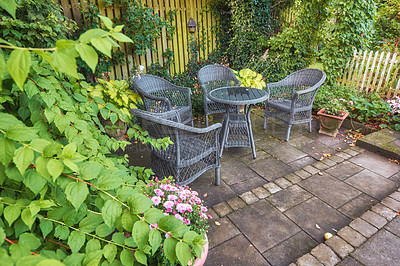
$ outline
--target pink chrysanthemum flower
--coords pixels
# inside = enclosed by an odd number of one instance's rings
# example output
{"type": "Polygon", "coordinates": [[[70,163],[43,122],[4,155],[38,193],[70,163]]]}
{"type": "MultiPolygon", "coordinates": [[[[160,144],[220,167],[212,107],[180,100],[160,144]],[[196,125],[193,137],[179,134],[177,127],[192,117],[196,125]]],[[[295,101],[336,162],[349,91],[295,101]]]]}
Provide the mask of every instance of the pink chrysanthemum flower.
{"type": "Polygon", "coordinates": [[[201,209],[202,212],[207,212],[207,208],[204,206],[202,206],[201,209]]]}
{"type": "Polygon", "coordinates": [[[154,193],[159,196],[164,196],[164,192],[160,189],[156,189],[155,188],[154,193]]]}
{"type": "Polygon", "coordinates": [[[169,201],[174,201],[178,199],[179,198],[175,195],[168,195],[167,198],[169,201]]]}
{"type": "Polygon", "coordinates": [[[170,201],[166,201],[164,204],[164,206],[166,209],[171,208],[173,208],[174,204],[174,202],[170,201]]]}
{"type": "Polygon", "coordinates": [[[190,220],[186,219],[184,219],[184,223],[187,225],[190,225],[190,220]]]}
{"type": "Polygon", "coordinates": [[[159,204],[160,204],[161,200],[162,199],[158,196],[155,196],[151,198],[151,199],[156,206],[159,204]]]}

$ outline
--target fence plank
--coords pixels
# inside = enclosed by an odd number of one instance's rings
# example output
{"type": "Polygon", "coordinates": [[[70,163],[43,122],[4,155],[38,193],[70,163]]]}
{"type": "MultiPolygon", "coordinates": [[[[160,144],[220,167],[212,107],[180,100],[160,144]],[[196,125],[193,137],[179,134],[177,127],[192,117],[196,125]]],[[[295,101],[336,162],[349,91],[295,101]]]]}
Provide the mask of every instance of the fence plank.
{"type": "Polygon", "coordinates": [[[399,64],[394,72],[392,80],[389,86],[388,92],[388,96],[389,98],[392,97],[392,93],[394,98],[396,95],[397,97],[397,93],[398,93],[393,86],[395,84],[396,78],[397,76],[398,78],[399,68],[400,70],[400,66],[399,64]]]}
{"type": "MultiPolygon", "coordinates": [[[[154,45],[155,51],[147,51],[147,54],[142,56],[136,56],[132,50],[125,55],[130,64],[124,64],[115,67],[112,71],[110,78],[126,78],[133,73],[130,72],[134,67],[140,64],[145,66],[146,70],[151,63],[159,62],[162,66],[165,63],[163,54],[167,49],[171,49],[174,53],[173,62],[170,66],[170,74],[174,74],[183,71],[189,61],[189,34],[187,28],[187,22],[191,16],[198,25],[196,34],[198,44],[206,45],[206,50],[200,49],[199,53],[199,57],[205,58],[215,47],[215,40],[216,36],[212,30],[212,26],[217,23],[212,16],[211,12],[203,10],[207,0],[142,0],[141,3],[153,8],[155,14],[157,14],[162,18],[167,19],[168,11],[178,9],[177,14],[173,23],[177,28],[172,40],[168,40],[165,28],[161,29],[161,37],[155,41],[154,45]]],[[[79,26],[85,23],[83,22],[78,3],[84,8],[88,6],[88,2],[94,3],[99,9],[99,13],[112,18],[121,16],[121,10],[119,4],[114,4],[113,7],[105,6],[104,0],[57,0],[62,6],[66,17],[76,20],[79,26]]],[[[129,49],[127,44],[120,44],[122,52],[127,52],[129,49]]]]}
{"type": "Polygon", "coordinates": [[[388,52],[386,58],[385,58],[382,70],[379,81],[378,85],[376,89],[377,92],[379,92],[381,88],[382,84],[384,80],[387,66],[390,59],[390,52],[388,52]]]}
{"type": "Polygon", "coordinates": [[[373,51],[370,51],[367,61],[367,63],[366,63],[363,77],[361,85],[361,90],[365,90],[366,93],[367,91],[364,87],[365,81],[366,81],[370,63],[372,57],[373,51]]]}
{"type": "Polygon", "coordinates": [[[357,55],[357,51],[355,48],[353,55],[353,57],[350,68],[349,69],[348,80],[346,80],[346,83],[350,83],[353,70],[354,65],[357,55]]]}
{"type": "Polygon", "coordinates": [[[393,68],[396,61],[397,54],[395,53],[394,53],[391,58],[389,67],[387,71],[386,79],[385,80],[385,85],[384,83],[383,88],[386,88],[388,86],[391,76],[391,72],[393,68]]]}
{"type": "Polygon", "coordinates": [[[374,75],[374,73],[377,57],[378,59],[379,52],[377,51],[376,50],[375,54],[369,75],[368,81],[366,87],[366,91],[369,91],[370,89],[371,82],[374,75]]]}

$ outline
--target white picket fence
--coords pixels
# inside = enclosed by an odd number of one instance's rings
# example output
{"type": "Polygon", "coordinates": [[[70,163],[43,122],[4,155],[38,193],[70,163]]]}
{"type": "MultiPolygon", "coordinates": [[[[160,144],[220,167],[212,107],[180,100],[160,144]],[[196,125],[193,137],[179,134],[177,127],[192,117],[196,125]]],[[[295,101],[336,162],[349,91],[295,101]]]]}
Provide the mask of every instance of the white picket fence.
{"type": "Polygon", "coordinates": [[[400,94],[400,77],[399,73],[400,63],[399,65],[400,57],[399,58],[396,53],[385,52],[361,51],[354,50],[353,58],[348,61],[344,70],[342,78],[339,80],[339,84],[351,86],[365,92],[376,92],[389,98],[391,98],[400,94]]]}

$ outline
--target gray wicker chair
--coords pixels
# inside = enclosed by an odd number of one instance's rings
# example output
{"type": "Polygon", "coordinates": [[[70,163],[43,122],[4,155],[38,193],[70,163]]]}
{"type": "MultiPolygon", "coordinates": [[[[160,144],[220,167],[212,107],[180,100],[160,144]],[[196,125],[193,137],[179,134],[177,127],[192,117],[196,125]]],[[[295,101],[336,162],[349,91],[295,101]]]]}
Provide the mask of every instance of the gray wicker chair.
{"type": "MultiPolygon", "coordinates": [[[[209,65],[201,68],[198,73],[198,81],[201,86],[203,90],[204,98],[204,111],[206,119],[206,126],[208,126],[208,116],[212,114],[219,113],[225,113],[226,111],[224,104],[214,102],[208,98],[208,93],[214,89],[222,87],[231,86],[239,86],[241,83],[236,77],[232,70],[225,66],[221,65],[209,65]]],[[[238,106],[231,106],[231,112],[238,111],[238,106]]]]}
{"type": "Polygon", "coordinates": [[[150,137],[157,139],[169,137],[173,143],[169,145],[166,149],[158,149],[151,146],[151,167],[155,174],[160,178],[171,176],[175,178],[177,184],[184,185],[189,184],[209,169],[215,168],[215,185],[220,185],[219,135],[222,124],[218,123],[206,128],[195,128],[180,123],[179,113],[173,110],[163,113],[153,113],[136,109],[132,109],[130,114],[137,117],[143,129],[149,132],[150,137]]]}
{"type": "Polygon", "coordinates": [[[138,76],[134,79],[132,84],[140,95],[144,103],[145,109],[150,112],[159,113],[174,110],[178,111],[184,125],[190,122],[193,127],[193,118],[191,100],[191,92],[190,88],[182,87],[173,84],[162,78],[151,75],[146,74],[138,76]]]}
{"type": "Polygon", "coordinates": [[[313,102],[316,94],[321,85],[323,84],[326,78],[326,74],[322,70],[316,69],[304,69],[291,74],[279,82],[266,84],[270,94],[269,100],[266,101],[264,123],[264,129],[266,129],[267,117],[274,117],[284,122],[288,125],[286,136],[286,141],[289,141],[292,124],[309,123],[309,130],[311,133],[311,115],[313,102]]]}

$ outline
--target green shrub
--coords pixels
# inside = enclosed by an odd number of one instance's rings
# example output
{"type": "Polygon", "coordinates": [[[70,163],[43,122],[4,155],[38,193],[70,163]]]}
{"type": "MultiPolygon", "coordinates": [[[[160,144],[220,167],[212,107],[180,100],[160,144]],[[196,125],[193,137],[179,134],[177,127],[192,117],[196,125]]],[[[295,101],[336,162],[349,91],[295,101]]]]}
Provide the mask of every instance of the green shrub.
{"type": "Polygon", "coordinates": [[[42,48],[51,47],[55,45],[56,40],[68,37],[73,31],[77,29],[75,22],[65,17],[62,10],[61,5],[52,0],[15,0],[18,7],[15,17],[4,12],[0,17],[0,36],[9,42],[19,46],[42,48]]]}
{"type": "Polygon", "coordinates": [[[30,48],[1,45],[0,56],[1,113],[0,118],[0,217],[0,264],[11,265],[33,264],[38,265],[62,265],[60,261],[67,265],[94,264],[132,265],[136,263],[155,265],[159,263],[154,255],[162,250],[169,262],[187,265],[188,261],[201,253],[204,236],[196,233],[172,215],[165,216],[141,190],[146,187],[152,172],[148,169],[127,166],[127,158],[112,155],[111,151],[124,148],[129,142],[116,140],[107,136],[99,118],[114,120],[118,118],[132,125],[127,133],[129,137],[150,144],[159,149],[167,147],[171,142],[168,138],[157,140],[152,139],[115,106],[97,97],[89,99],[87,89],[89,85],[77,71],[76,59],[80,54],[93,71],[97,63],[97,55],[93,47],[107,55],[111,55],[111,44],[116,41],[126,42],[131,40],[121,33],[122,26],[113,27],[111,20],[103,17],[103,21],[108,30],[94,29],[81,35],[78,41],[61,39],[56,42],[57,46],[46,50],[34,50],[35,56],[30,48]],[[12,50],[9,57],[3,57],[3,48],[12,50]],[[150,230],[149,224],[159,223],[157,227],[150,230]],[[172,237],[166,238],[165,233],[172,237]]]}

